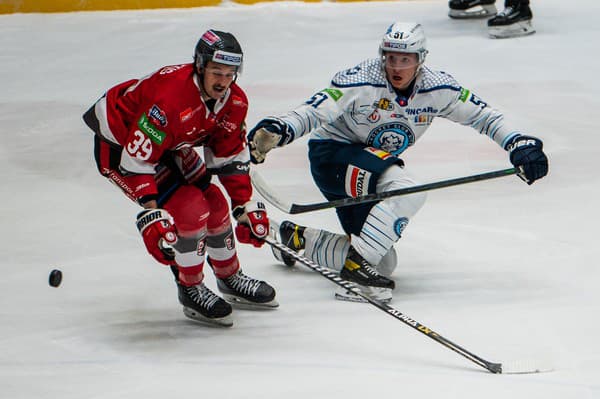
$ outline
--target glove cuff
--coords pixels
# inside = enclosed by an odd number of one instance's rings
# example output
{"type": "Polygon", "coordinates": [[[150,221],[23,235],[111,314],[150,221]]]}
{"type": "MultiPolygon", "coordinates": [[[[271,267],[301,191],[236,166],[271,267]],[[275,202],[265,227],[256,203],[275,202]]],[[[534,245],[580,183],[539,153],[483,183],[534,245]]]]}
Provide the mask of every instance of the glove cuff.
{"type": "Polygon", "coordinates": [[[266,211],[266,208],[263,202],[251,200],[242,205],[237,206],[233,209],[232,214],[235,219],[239,221],[240,218],[249,213],[259,211],[266,211]]]}
{"type": "Polygon", "coordinates": [[[136,225],[141,234],[150,224],[160,220],[165,220],[172,224],[172,218],[170,214],[166,210],[160,209],[146,209],[138,213],[137,218],[136,225]]]}
{"type": "Polygon", "coordinates": [[[244,205],[240,205],[235,207],[232,212],[233,217],[237,220],[246,213],[244,205]]]}
{"type": "Polygon", "coordinates": [[[543,145],[542,141],[537,138],[532,136],[518,135],[511,140],[507,145],[506,148],[508,152],[512,152],[516,149],[522,147],[528,147],[528,146],[537,148],[542,149],[543,145]]]}

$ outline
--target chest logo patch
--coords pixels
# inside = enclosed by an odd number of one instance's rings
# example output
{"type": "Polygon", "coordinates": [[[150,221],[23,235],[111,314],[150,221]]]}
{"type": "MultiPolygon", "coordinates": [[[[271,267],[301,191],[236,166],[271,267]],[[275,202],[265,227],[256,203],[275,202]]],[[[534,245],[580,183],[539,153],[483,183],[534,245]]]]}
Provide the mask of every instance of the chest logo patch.
{"type": "Polygon", "coordinates": [[[380,98],[374,105],[378,108],[386,111],[390,111],[393,110],[393,106],[391,100],[390,100],[386,98],[380,98]]]}
{"type": "Polygon", "coordinates": [[[160,108],[156,105],[153,105],[148,113],[148,116],[152,122],[159,125],[163,127],[164,127],[168,124],[166,113],[160,108]]]}
{"type": "Polygon", "coordinates": [[[374,123],[378,122],[380,119],[380,115],[377,109],[376,109],[366,118],[370,121],[368,122],[374,123]]]}
{"type": "Polygon", "coordinates": [[[400,154],[415,142],[415,136],[409,126],[403,123],[397,122],[390,122],[378,126],[370,132],[367,141],[367,145],[386,151],[396,156],[400,154]]]}

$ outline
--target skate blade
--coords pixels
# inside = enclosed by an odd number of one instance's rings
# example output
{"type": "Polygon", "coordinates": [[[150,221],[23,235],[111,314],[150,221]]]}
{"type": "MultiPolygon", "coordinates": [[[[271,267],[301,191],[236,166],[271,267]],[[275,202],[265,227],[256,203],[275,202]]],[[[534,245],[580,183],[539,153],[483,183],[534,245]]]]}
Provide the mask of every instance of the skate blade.
{"type": "Polygon", "coordinates": [[[448,15],[450,18],[457,19],[473,19],[484,18],[496,15],[497,13],[497,9],[493,3],[489,5],[482,5],[474,7],[468,10],[458,10],[450,9],[448,15]]]}
{"type": "MultiPolygon", "coordinates": [[[[392,299],[392,290],[390,289],[374,287],[359,287],[363,293],[371,298],[383,303],[390,303],[392,299]]],[[[368,301],[362,297],[353,293],[353,292],[348,290],[340,288],[334,294],[335,299],[343,301],[353,302],[360,303],[367,303],[368,301]]]]}
{"type": "Polygon", "coordinates": [[[265,310],[277,308],[279,306],[278,302],[274,299],[266,303],[262,303],[252,302],[246,299],[229,294],[223,294],[223,298],[230,304],[236,308],[240,309],[255,310],[265,310]]]}
{"type": "Polygon", "coordinates": [[[523,21],[507,26],[491,26],[488,31],[491,38],[501,39],[506,38],[510,38],[530,35],[536,33],[535,29],[531,26],[531,21],[523,21]]]}
{"type": "Polygon", "coordinates": [[[204,316],[198,312],[188,307],[184,307],[183,312],[185,316],[194,321],[199,322],[205,324],[209,326],[225,327],[229,327],[233,326],[233,319],[231,315],[226,316],[221,318],[209,318],[204,316]]]}

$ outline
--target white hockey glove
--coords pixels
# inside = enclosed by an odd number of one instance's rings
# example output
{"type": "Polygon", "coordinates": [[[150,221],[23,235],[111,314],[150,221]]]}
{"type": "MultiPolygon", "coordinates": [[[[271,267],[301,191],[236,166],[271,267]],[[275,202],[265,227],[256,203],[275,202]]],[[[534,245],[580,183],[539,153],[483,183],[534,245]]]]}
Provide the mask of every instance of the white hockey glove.
{"type": "Polygon", "coordinates": [[[238,223],[235,229],[236,236],[239,242],[247,244],[251,244],[256,247],[261,247],[264,243],[264,239],[267,235],[269,231],[269,220],[266,212],[265,205],[261,202],[249,201],[242,206],[235,207],[232,214],[238,223]]]}
{"type": "Polygon", "coordinates": [[[250,148],[251,161],[256,164],[264,162],[267,153],[274,148],[278,146],[282,146],[288,144],[292,139],[292,135],[289,127],[285,122],[278,118],[270,117],[262,120],[252,129],[250,131],[247,137],[250,148]]]}

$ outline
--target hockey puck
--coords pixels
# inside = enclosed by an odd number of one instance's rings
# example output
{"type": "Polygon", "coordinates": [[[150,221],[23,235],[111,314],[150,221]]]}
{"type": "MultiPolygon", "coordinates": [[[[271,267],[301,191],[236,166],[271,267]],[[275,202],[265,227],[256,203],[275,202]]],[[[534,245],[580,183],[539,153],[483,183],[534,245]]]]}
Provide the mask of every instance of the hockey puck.
{"type": "Polygon", "coordinates": [[[57,287],[61,284],[62,278],[62,273],[59,269],[55,269],[50,272],[49,279],[49,285],[53,287],[57,287]]]}

